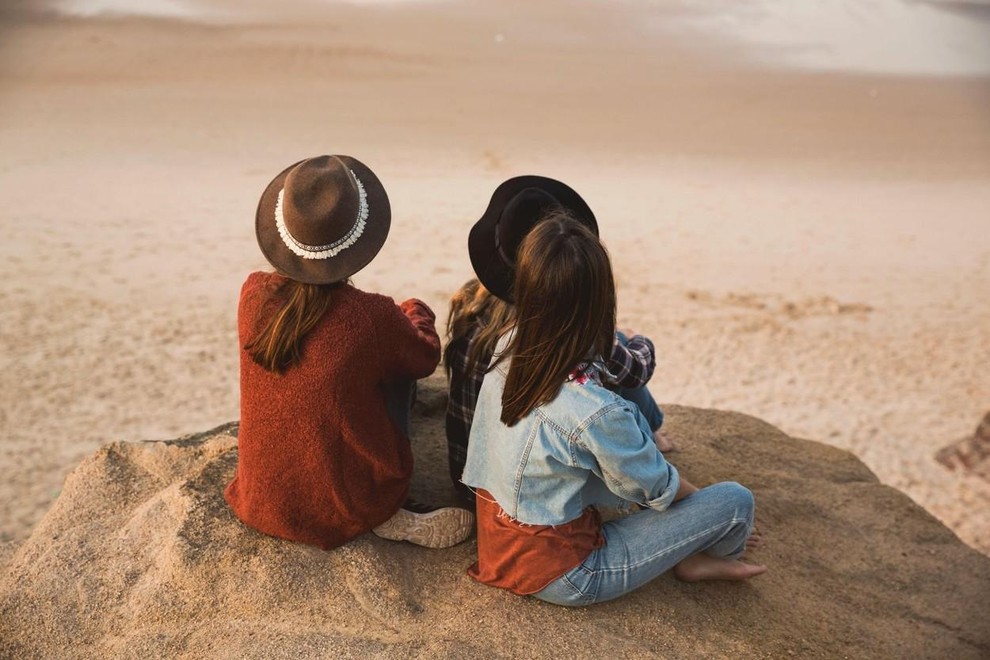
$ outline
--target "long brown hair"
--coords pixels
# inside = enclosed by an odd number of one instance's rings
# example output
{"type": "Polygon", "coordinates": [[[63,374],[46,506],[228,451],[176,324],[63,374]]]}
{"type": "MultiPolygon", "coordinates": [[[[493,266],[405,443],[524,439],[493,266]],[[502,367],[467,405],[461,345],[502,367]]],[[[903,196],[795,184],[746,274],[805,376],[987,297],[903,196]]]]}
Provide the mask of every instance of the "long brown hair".
{"type": "Polygon", "coordinates": [[[467,368],[473,371],[478,363],[483,360],[487,363],[494,351],[498,338],[511,324],[514,318],[514,309],[512,305],[503,301],[488,291],[475,277],[466,283],[451,297],[447,328],[447,345],[444,351],[444,365],[449,378],[452,368],[453,350],[457,341],[463,339],[473,328],[477,328],[472,340],[467,356],[467,368]]]}
{"type": "Polygon", "coordinates": [[[536,226],[523,241],[518,254],[514,286],[517,301],[515,333],[508,349],[511,361],[502,397],[502,422],[511,427],[535,408],[554,399],[568,375],[580,362],[609,354],[615,331],[615,295],[613,275],[607,251],[591,231],[562,211],[554,211],[536,226]]]}
{"type": "Polygon", "coordinates": [[[288,279],[271,293],[263,308],[275,308],[252,339],[245,344],[244,348],[256,363],[269,371],[281,374],[301,361],[303,340],[316,325],[330,306],[332,291],[342,283],[324,284],[309,284],[288,279]]]}

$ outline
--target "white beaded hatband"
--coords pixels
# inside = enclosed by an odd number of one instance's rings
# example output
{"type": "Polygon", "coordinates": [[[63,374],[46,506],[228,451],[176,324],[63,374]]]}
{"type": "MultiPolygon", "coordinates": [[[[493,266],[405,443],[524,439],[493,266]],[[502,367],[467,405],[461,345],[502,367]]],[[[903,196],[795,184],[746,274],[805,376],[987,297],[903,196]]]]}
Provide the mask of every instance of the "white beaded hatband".
{"type": "Polygon", "coordinates": [[[282,208],[284,188],[279,192],[275,210],[276,226],[283,242],[293,253],[302,258],[307,259],[321,260],[331,258],[354,244],[364,231],[369,213],[369,207],[365,188],[354,172],[350,170],[359,191],[359,208],[357,218],[353,226],[346,235],[330,244],[318,246],[313,246],[302,243],[293,237],[286,227],[282,208]]]}

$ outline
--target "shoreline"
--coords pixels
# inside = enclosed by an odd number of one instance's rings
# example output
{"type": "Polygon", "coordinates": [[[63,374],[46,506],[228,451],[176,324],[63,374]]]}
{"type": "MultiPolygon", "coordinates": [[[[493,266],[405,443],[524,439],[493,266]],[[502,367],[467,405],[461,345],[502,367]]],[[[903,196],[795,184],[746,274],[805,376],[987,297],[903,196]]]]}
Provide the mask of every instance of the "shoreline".
{"type": "MultiPolygon", "coordinates": [[[[267,100],[271,108],[246,108],[229,127],[174,99],[182,86],[208,103],[254,102],[276,81],[287,90],[331,101],[325,111],[358,129],[347,136],[356,148],[417,153],[441,152],[440,168],[450,155],[484,159],[483,168],[512,171],[553,154],[565,162],[590,153],[615,163],[705,165],[724,160],[825,179],[895,181],[984,181],[990,177],[990,76],[942,78],[791,71],[717,60],[717,51],[707,56],[678,41],[613,46],[594,58],[596,68],[589,79],[578,44],[547,48],[532,36],[510,48],[480,40],[479,27],[463,15],[441,16],[445,30],[458,35],[430,45],[404,33],[395,17],[385,27],[395,33],[385,46],[363,28],[365,13],[350,6],[337,22],[309,25],[208,26],[141,18],[36,20],[5,25],[10,34],[0,48],[0,81],[6,88],[47,86],[51,101],[90,111],[79,118],[50,112],[44,135],[58,130],[85,149],[87,136],[77,133],[80,120],[106,134],[92,136],[101,151],[116,147],[106,136],[126,136],[124,150],[137,138],[131,126],[104,126],[102,105],[77,101],[94,89],[119,96],[125,117],[160,110],[191,126],[205,119],[207,142],[226,143],[256,126],[267,127],[273,114],[285,113],[315,136],[321,132],[317,116],[276,97],[267,100]],[[336,92],[367,100],[379,84],[407,110],[409,123],[429,130],[410,133],[387,109],[335,100],[336,92]],[[556,70],[552,88],[539,78],[504,79],[505,71],[522,66],[556,70]],[[542,124],[539,139],[517,129],[531,118],[542,124]],[[271,61],[258,68],[237,66],[238,61],[260,62],[254,53],[268,53],[271,61]],[[139,59],[119,58],[121,51],[137,47],[139,59]],[[447,80],[461,80],[462,94],[445,87],[447,80]],[[342,67],[331,80],[322,76],[326,66],[342,67]],[[437,118],[451,107],[457,110],[444,125],[437,118]],[[179,63],[168,58],[177,51],[185,51],[179,63]],[[602,111],[611,103],[622,115],[602,111]],[[458,62],[449,58],[452,52],[464,53],[458,62]],[[549,121],[554,116],[568,117],[568,122],[549,121]],[[513,95],[499,98],[499,88],[513,95]]],[[[6,112],[17,116],[31,111],[19,97],[6,98],[6,112]]],[[[30,126],[23,126],[14,139],[31,143],[30,126]]],[[[186,153],[182,142],[165,147],[186,153]]]]}
{"type": "MultiPolygon", "coordinates": [[[[704,4],[639,2],[613,3],[612,10],[629,23],[634,34],[647,39],[681,39],[686,42],[716,42],[718,51],[735,53],[751,67],[795,69],[807,72],[862,73],[885,76],[990,77],[990,48],[985,39],[985,30],[990,23],[990,4],[981,1],[931,0],[920,4],[894,0],[871,0],[851,12],[825,0],[810,0],[799,7],[763,1],[743,6],[729,1],[704,4]],[[878,41],[877,30],[882,25],[884,32],[878,41]]],[[[478,10],[478,3],[444,0],[339,0],[335,2],[283,4],[277,12],[260,3],[234,3],[222,0],[49,0],[39,7],[27,2],[13,4],[15,12],[61,18],[102,19],[134,18],[161,21],[177,21],[192,25],[238,26],[320,22],[333,12],[352,10],[370,12],[413,12],[478,10]]],[[[571,11],[584,11],[589,3],[583,6],[570,3],[571,11]]],[[[507,38],[503,31],[493,35],[499,44],[507,38]]],[[[710,47],[695,48],[695,54],[702,56],[710,47]]]]}

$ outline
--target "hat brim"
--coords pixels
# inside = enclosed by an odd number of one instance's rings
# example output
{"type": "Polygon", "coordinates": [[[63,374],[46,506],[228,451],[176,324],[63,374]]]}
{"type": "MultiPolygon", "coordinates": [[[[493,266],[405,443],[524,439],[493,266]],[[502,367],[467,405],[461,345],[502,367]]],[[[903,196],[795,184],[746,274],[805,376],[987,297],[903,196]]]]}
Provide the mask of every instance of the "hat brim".
{"type": "Polygon", "coordinates": [[[390,227],[390,205],[385,189],[373,171],[358,160],[348,156],[336,156],[351,169],[363,185],[367,198],[369,215],[363,232],[355,243],[333,257],[326,259],[303,259],[290,250],[282,240],[276,225],[275,210],[279,192],[283,189],[285,180],[289,172],[303,161],[290,165],[273,179],[261,196],[256,213],[256,236],[262,252],[271,265],[280,273],[294,280],[314,284],[327,284],[342,281],[358,272],[374,259],[385,243],[390,227]]]}
{"type": "Polygon", "coordinates": [[[514,304],[513,285],[515,273],[514,265],[505,262],[496,247],[496,229],[503,210],[516,195],[527,188],[538,188],[550,194],[579,221],[598,235],[598,224],[590,208],[577,192],[562,182],[542,176],[526,175],[508,179],[497,187],[485,212],[472,228],[468,238],[468,248],[471,264],[480,282],[493,294],[504,301],[514,304]]]}

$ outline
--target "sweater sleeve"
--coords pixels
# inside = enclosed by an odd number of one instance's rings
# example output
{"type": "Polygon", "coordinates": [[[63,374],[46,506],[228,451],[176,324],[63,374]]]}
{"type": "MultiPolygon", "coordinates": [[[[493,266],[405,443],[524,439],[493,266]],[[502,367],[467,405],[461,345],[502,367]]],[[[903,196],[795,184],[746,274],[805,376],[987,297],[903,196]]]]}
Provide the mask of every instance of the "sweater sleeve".
{"type": "Polygon", "coordinates": [[[386,380],[407,380],[423,378],[431,375],[440,361],[440,340],[435,327],[435,314],[426,304],[417,299],[409,299],[398,305],[388,298],[386,317],[377,327],[381,359],[386,380]]]}

